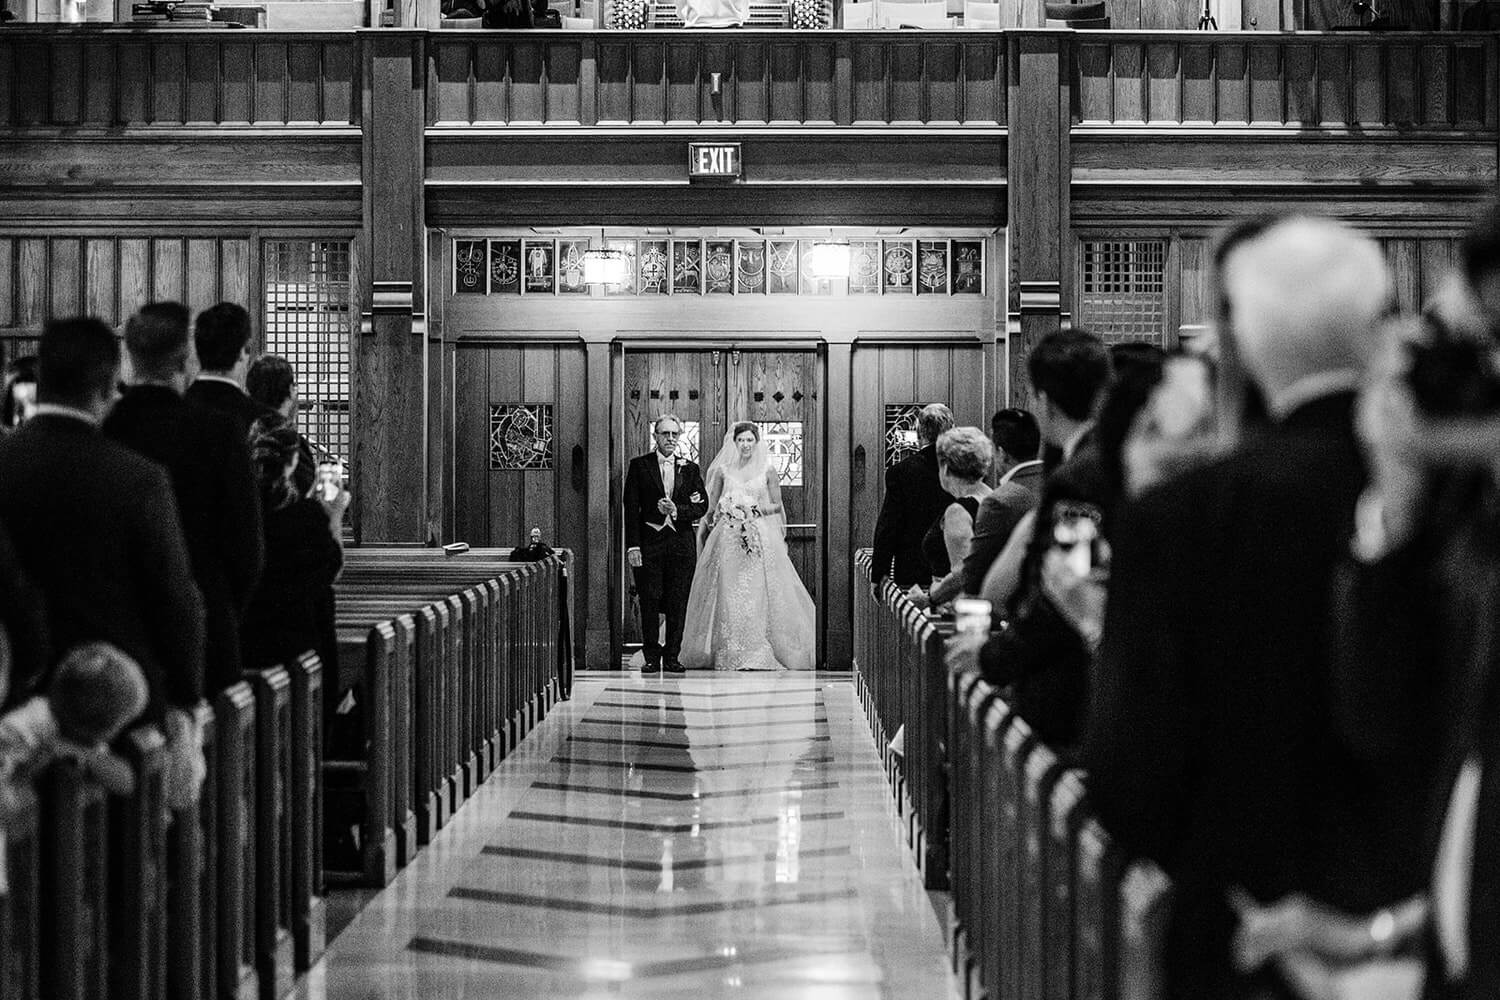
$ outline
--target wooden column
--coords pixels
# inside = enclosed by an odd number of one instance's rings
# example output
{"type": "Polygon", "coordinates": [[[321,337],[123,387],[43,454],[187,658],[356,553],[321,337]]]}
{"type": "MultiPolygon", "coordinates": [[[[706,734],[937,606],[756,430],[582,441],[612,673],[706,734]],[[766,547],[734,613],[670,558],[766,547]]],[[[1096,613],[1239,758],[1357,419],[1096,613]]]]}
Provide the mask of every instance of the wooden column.
{"type": "Polygon", "coordinates": [[[823,665],[827,669],[849,669],[852,664],[853,587],[860,586],[854,579],[852,556],[854,546],[868,543],[852,539],[850,518],[853,454],[851,391],[852,373],[852,343],[846,342],[828,342],[824,375],[824,398],[826,409],[825,510],[822,515],[826,553],[826,581],[823,591],[829,598],[823,610],[826,640],[823,665]]]}
{"type": "Polygon", "coordinates": [[[356,523],[359,540],[368,543],[421,543],[427,541],[426,498],[426,327],[424,303],[424,258],[423,164],[425,32],[383,29],[361,31],[364,70],[363,106],[364,274],[355,402],[356,523]]]}
{"type": "Polygon", "coordinates": [[[1008,33],[1010,47],[1007,164],[1009,285],[1007,325],[1010,405],[1031,407],[1031,391],[1025,361],[1035,343],[1067,322],[1071,299],[1073,243],[1070,220],[1070,150],[1071,103],[1069,81],[1070,31],[1044,30],[1008,33]]]}
{"type": "Polygon", "coordinates": [[[585,666],[594,669],[618,669],[618,661],[610,662],[617,654],[615,635],[616,604],[612,580],[613,554],[616,542],[611,530],[615,499],[609,443],[613,440],[611,346],[607,340],[592,340],[586,345],[587,383],[587,426],[590,443],[587,479],[589,560],[587,581],[574,581],[574,587],[583,591],[575,596],[575,602],[586,602],[585,666]]]}

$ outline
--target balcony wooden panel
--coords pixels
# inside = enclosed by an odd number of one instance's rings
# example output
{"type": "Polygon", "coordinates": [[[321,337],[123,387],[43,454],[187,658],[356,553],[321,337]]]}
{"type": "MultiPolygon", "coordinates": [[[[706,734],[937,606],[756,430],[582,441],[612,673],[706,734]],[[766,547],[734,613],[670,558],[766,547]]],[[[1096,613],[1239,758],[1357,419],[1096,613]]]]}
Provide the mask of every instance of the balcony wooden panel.
{"type": "Polygon", "coordinates": [[[1146,83],[1146,118],[1149,123],[1182,121],[1183,54],[1180,47],[1171,43],[1151,43],[1146,46],[1145,57],[1146,83]]]}
{"type": "Polygon", "coordinates": [[[507,47],[511,73],[509,91],[509,105],[508,121],[520,124],[538,124],[547,120],[547,103],[544,46],[513,45],[507,47]]]}
{"type": "Polygon", "coordinates": [[[835,91],[838,85],[837,56],[833,43],[820,40],[809,40],[802,48],[803,96],[803,120],[810,124],[833,124],[836,120],[837,101],[835,91]]]}
{"type": "Polygon", "coordinates": [[[700,120],[699,95],[699,56],[698,45],[695,41],[674,39],[666,46],[666,121],[670,123],[694,123],[700,120]]]}
{"type": "Polygon", "coordinates": [[[1004,125],[1006,118],[1004,37],[996,34],[962,42],[963,62],[964,123],[974,125],[1004,125]]]}
{"type": "Polygon", "coordinates": [[[926,46],[925,59],[926,63],[925,86],[927,102],[925,121],[932,124],[955,125],[960,123],[961,78],[959,73],[960,61],[960,46],[955,42],[944,41],[931,43],[926,46]]]}
{"type": "Polygon", "coordinates": [[[736,81],[736,112],[733,117],[739,124],[764,124],[770,121],[769,73],[767,52],[763,46],[736,46],[734,65],[736,81]]]}

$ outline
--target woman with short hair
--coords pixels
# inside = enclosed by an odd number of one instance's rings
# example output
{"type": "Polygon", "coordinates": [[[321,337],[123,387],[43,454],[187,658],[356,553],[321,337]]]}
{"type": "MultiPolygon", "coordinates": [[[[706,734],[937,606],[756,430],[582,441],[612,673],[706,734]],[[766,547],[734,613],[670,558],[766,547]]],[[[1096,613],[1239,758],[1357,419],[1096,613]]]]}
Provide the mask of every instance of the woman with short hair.
{"type": "Polygon", "coordinates": [[[955,499],[929,529],[923,540],[923,551],[933,574],[933,585],[927,595],[912,594],[918,606],[935,606],[946,603],[963,592],[964,578],[962,567],[973,536],[975,520],[981,501],[992,492],[986,481],[993,464],[994,448],[988,436],[977,427],[957,427],[944,432],[936,441],[940,484],[955,499]]]}

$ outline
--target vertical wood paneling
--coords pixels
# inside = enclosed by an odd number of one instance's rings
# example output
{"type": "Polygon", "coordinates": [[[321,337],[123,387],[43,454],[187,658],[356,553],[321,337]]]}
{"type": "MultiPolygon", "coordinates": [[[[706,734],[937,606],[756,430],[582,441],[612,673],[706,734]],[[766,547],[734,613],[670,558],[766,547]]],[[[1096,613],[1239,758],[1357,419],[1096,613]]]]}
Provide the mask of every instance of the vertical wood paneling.
{"type": "Polygon", "coordinates": [[[156,301],[182,301],[185,289],[185,253],[183,241],[175,238],[156,238],[152,242],[153,267],[151,289],[151,298],[156,301]]]}
{"type": "Polygon", "coordinates": [[[118,306],[116,240],[109,238],[90,238],[85,243],[85,310],[91,315],[97,316],[113,326],[120,322],[118,306]]]}
{"type": "Polygon", "coordinates": [[[1144,68],[1144,45],[1136,42],[1120,42],[1113,47],[1114,109],[1114,121],[1125,122],[1141,122],[1146,121],[1143,90],[1144,68]]]}
{"type": "Polygon", "coordinates": [[[1334,124],[1344,124],[1350,120],[1351,109],[1350,94],[1351,89],[1349,47],[1345,45],[1322,45],[1317,48],[1318,102],[1318,120],[1323,123],[1334,124]]]}
{"type": "Polygon", "coordinates": [[[73,238],[58,238],[51,241],[49,269],[51,280],[51,296],[50,315],[54,317],[66,317],[78,315],[82,310],[81,280],[82,248],[80,240],[73,238]]]}
{"type": "Polygon", "coordinates": [[[1249,52],[1250,110],[1252,124],[1281,124],[1284,120],[1281,56],[1280,46],[1252,44],[1249,52]]]}
{"type": "Polygon", "coordinates": [[[323,121],[320,88],[323,71],[321,54],[323,46],[316,42],[292,43],[288,49],[288,72],[289,76],[288,109],[290,122],[312,124],[323,121]]]}
{"type": "Polygon", "coordinates": [[[251,268],[250,241],[243,239],[225,239],[220,246],[221,265],[220,292],[221,300],[251,308],[250,285],[251,268]]]}
{"type": "Polygon", "coordinates": [[[1290,44],[1284,48],[1284,64],[1286,103],[1285,116],[1289,123],[1315,126],[1321,121],[1318,104],[1319,81],[1315,53],[1312,45],[1290,44]]]}
{"type": "MultiPolygon", "coordinates": [[[[835,122],[837,104],[836,93],[837,85],[836,56],[833,44],[803,35],[801,39],[803,58],[803,120],[815,124],[831,124],[835,122]]],[[[957,71],[955,67],[951,72],[955,91],[955,114],[952,120],[957,121],[956,108],[957,71]]]]}
{"type": "Polygon", "coordinates": [[[340,40],[323,46],[323,71],[324,75],[322,105],[323,120],[332,123],[354,123],[357,119],[355,111],[359,91],[355,86],[356,73],[355,46],[353,42],[340,40]]]}
{"type": "MultiPolygon", "coordinates": [[[[509,47],[497,44],[478,46],[474,66],[474,78],[473,83],[474,105],[472,111],[476,121],[488,123],[502,123],[508,121],[506,66],[506,56],[509,47]]],[[[468,109],[462,106],[457,93],[449,93],[445,99],[452,105],[451,112],[445,112],[440,105],[438,119],[448,120],[448,114],[468,114],[468,109]]],[[[452,85],[445,83],[439,86],[448,87],[452,85]]]]}
{"type": "Polygon", "coordinates": [[[480,347],[460,347],[456,352],[454,396],[454,538],[477,546],[489,544],[490,475],[488,460],[488,349],[480,347]]]}
{"type": "Polygon", "coordinates": [[[1184,43],[1181,50],[1182,90],[1182,121],[1196,123],[1211,123],[1217,121],[1213,50],[1209,44],[1184,43]]]}
{"type": "Polygon", "coordinates": [[[222,80],[221,115],[224,123],[249,123],[254,120],[255,110],[254,89],[255,71],[254,48],[250,43],[227,42],[222,45],[222,80]]]}
{"type": "MultiPolygon", "coordinates": [[[[518,538],[524,514],[523,473],[511,471],[491,471],[489,475],[490,487],[488,518],[491,539],[495,541],[518,538]]],[[[524,398],[521,365],[521,348],[494,348],[489,351],[488,378],[488,403],[516,403],[533,401],[524,398]]]]}
{"type": "Polygon", "coordinates": [[[125,125],[144,125],[151,119],[150,84],[152,78],[149,47],[145,44],[137,42],[120,42],[117,51],[117,69],[121,82],[129,81],[133,83],[119,86],[117,100],[118,107],[117,120],[125,125]]]}
{"type": "Polygon", "coordinates": [[[670,123],[697,123],[700,117],[699,104],[699,54],[696,42],[687,40],[674,40],[666,45],[666,102],[666,120],[670,123]]]}
{"type": "Polygon", "coordinates": [[[961,64],[959,43],[933,42],[925,45],[927,93],[926,121],[932,124],[957,124],[960,119],[960,87],[959,76],[961,64]]]}
{"type": "Polygon", "coordinates": [[[769,111],[768,60],[766,43],[761,39],[753,39],[738,43],[736,59],[736,76],[738,80],[735,93],[736,107],[735,120],[749,124],[764,123],[770,120],[769,111]]]}
{"type": "Polygon", "coordinates": [[[737,93],[734,57],[738,47],[726,42],[710,41],[702,44],[702,62],[699,83],[703,113],[707,120],[716,122],[734,119],[736,115],[737,93]],[[720,73],[720,94],[716,97],[711,94],[711,73],[720,73]]]}
{"type": "Polygon", "coordinates": [[[84,51],[81,44],[69,41],[59,41],[53,44],[51,54],[52,86],[52,110],[51,121],[58,125],[71,125],[80,123],[83,116],[82,100],[84,92],[84,51]]]}
{"type": "Polygon", "coordinates": [[[48,289],[50,275],[46,238],[24,238],[18,241],[16,277],[17,291],[16,326],[33,327],[39,326],[48,318],[50,307],[48,289]]]}
{"type": "Polygon", "coordinates": [[[629,122],[631,116],[630,107],[631,90],[630,77],[630,42],[609,39],[596,42],[597,111],[600,125],[629,122]]]}
{"type": "Polygon", "coordinates": [[[213,42],[191,42],[186,48],[186,119],[189,124],[204,124],[216,122],[219,116],[218,103],[219,88],[218,71],[218,44],[213,42]]]}
{"type": "Polygon", "coordinates": [[[542,49],[535,45],[514,45],[509,47],[510,81],[510,122],[515,123],[542,123],[547,117],[545,62],[542,49]]]}
{"type": "Polygon", "coordinates": [[[1454,51],[1454,107],[1455,125],[1460,128],[1482,128],[1487,124],[1486,108],[1488,91],[1485,85],[1487,64],[1484,47],[1479,45],[1456,44],[1454,51]]]}
{"type": "Polygon", "coordinates": [[[1149,44],[1147,48],[1147,96],[1148,120],[1154,122],[1176,122],[1182,119],[1180,79],[1181,70],[1180,51],[1175,42],[1149,44]]]}
{"type": "Polygon", "coordinates": [[[1242,26],[1247,29],[1263,31],[1276,31],[1281,29],[1281,0],[1241,0],[1242,18],[1242,26]]]}
{"type": "Polygon", "coordinates": [[[665,109],[664,77],[665,67],[665,45],[660,42],[638,41],[633,44],[633,78],[632,95],[634,120],[639,122],[660,123],[664,121],[665,109]]]}
{"type": "Polygon", "coordinates": [[[175,124],[184,122],[184,83],[186,75],[186,47],[180,43],[163,43],[152,46],[152,121],[161,124],[175,124]]]}
{"type": "Polygon", "coordinates": [[[1397,300],[1402,311],[1414,311],[1420,306],[1422,292],[1421,256],[1418,239],[1408,238],[1391,238],[1383,241],[1387,261],[1391,269],[1397,300]]]}
{"type": "Polygon", "coordinates": [[[520,474],[523,497],[523,519],[512,536],[518,545],[532,527],[541,527],[545,539],[557,539],[557,508],[562,499],[561,490],[568,477],[571,443],[565,439],[558,421],[561,411],[557,379],[558,346],[536,346],[525,348],[522,363],[522,387],[526,402],[553,404],[554,463],[552,471],[533,471],[520,474]]]}
{"type": "Polygon", "coordinates": [[[1359,44],[1351,47],[1353,82],[1353,114],[1357,122],[1362,125],[1373,126],[1384,125],[1387,119],[1385,97],[1385,68],[1382,48],[1375,44],[1359,44]]]}
{"type": "Polygon", "coordinates": [[[1387,103],[1386,124],[1398,126],[1415,124],[1418,111],[1417,96],[1417,53],[1415,47],[1404,44],[1388,43],[1383,49],[1386,60],[1385,90],[1387,103]]]}
{"type": "Polygon", "coordinates": [[[1240,123],[1249,121],[1249,101],[1248,62],[1245,45],[1236,43],[1217,45],[1216,71],[1218,80],[1217,93],[1217,123],[1240,123]]]}
{"type": "Polygon", "coordinates": [[[769,116],[772,122],[794,122],[803,120],[800,45],[795,42],[774,41],[769,44],[769,70],[771,83],[769,116]]]}
{"type": "MultiPolygon", "coordinates": [[[[471,121],[469,101],[470,89],[471,46],[467,42],[459,43],[439,41],[435,59],[435,80],[436,118],[439,123],[457,123],[471,121]]],[[[492,59],[497,58],[501,45],[482,47],[492,59]]]]}
{"type": "Polygon", "coordinates": [[[83,99],[83,122],[88,125],[103,126],[114,124],[116,119],[115,104],[116,83],[118,76],[115,44],[105,41],[90,41],[85,47],[85,68],[83,99]]]}
{"type": "Polygon", "coordinates": [[[894,41],[888,44],[889,61],[888,66],[889,78],[890,120],[894,122],[915,123],[924,121],[924,91],[922,57],[922,43],[915,41],[894,41]]]}
{"type": "Polygon", "coordinates": [[[12,122],[17,125],[41,124],[49,120],[52,96],[48,84],[48,75],[50,71],[49,48],[45,43],[14,43],[10,48],[14,58],[12,122]]]}
{"type": "Polygon", "coordinates": [[[580,90],[582,59],[581,42],[551,42],[546,46],[547,102],[548,121],[576,124],[581,121],[581,95],[580,90]]]}
{"type": "Polygon", "coordinates": [[[1454,117],[1450,103],[1450,50],[1447,44],[1423,45],[1420,50],[1420,74],[1419,83],[1421,96],[1420,123],[1427,126],[1446,127],[1451,125],[1454,117]]]}
{"type": "Polygon", "coordinates": [[[262,41],[255,45],[254,74],[254,114],[256,122],[269,123],[284,123],[287,119],[288,77],[288,46],[286,42],[262,41]]]}
{"type": "Polygon", "coordinates": [[[0,238],[0,329],[17,325],[14,297],[15,250],[14,241],[7,238],[0,238]]]}
{"type": "Polygon", "coordinates": [[[213,305],[219,301],[218,291],[220,267],[218,248],[218,241],[211,239],[189,239],[187,243],[185,290],[184,302],[195,312],[213,305]]]}
{"type": "Polygon", "coordinates": [[[119,310],[117,316],[125,317],[136,311],[148,300],[151,289],[151,248],[149,239],[120,239],[119,246],[119,310]]]}
{"type": "Polygon", "coordinates": [[[1115,120],[1114,97],[1111,63],[1111,47],[1107,44],[1098,44],[1079,42],[1076,48],[1077,75],[1078,83],[1076,93],[1081,121],[1090,122],[1105,122],[1115,120]]]}
{"type": "Polygon", "coordinates": [[[1201,327],[1208,325],[1212,305],[1210,298],[1210,268],[1209,241],[1201,237],[1185,237],[1180,242],[1179,252],[1180,268],[1178,318],[1179,325],[1201,327]]]}
{"type": "Polygon", "coordinates": [[[853,80],[853,118],[856,123],[873,123],[888,121],[885,61],[885,46],[879,39],[856,37],[852,44],[853,80]]]}
{"type": "Polygon", "coordinates": [[[1004,90],[1003,47],[997,44],[969,42],[964,47],[964,76],[965,86],[963,98],[964,120],[970,123],[1004,122],[1004,90]]]}

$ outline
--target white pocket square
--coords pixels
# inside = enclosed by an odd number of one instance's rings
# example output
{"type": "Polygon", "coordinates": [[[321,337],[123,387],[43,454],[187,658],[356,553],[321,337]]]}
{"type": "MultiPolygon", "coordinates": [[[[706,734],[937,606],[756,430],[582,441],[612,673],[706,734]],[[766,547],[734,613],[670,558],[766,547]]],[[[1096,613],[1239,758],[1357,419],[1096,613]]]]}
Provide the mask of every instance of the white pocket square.
{"type": "Polygon", "coordinates": [[[695,503],[700,503],[703,499],[701,493],[695,492],[690,496],[690,502],[695,503]]]}

